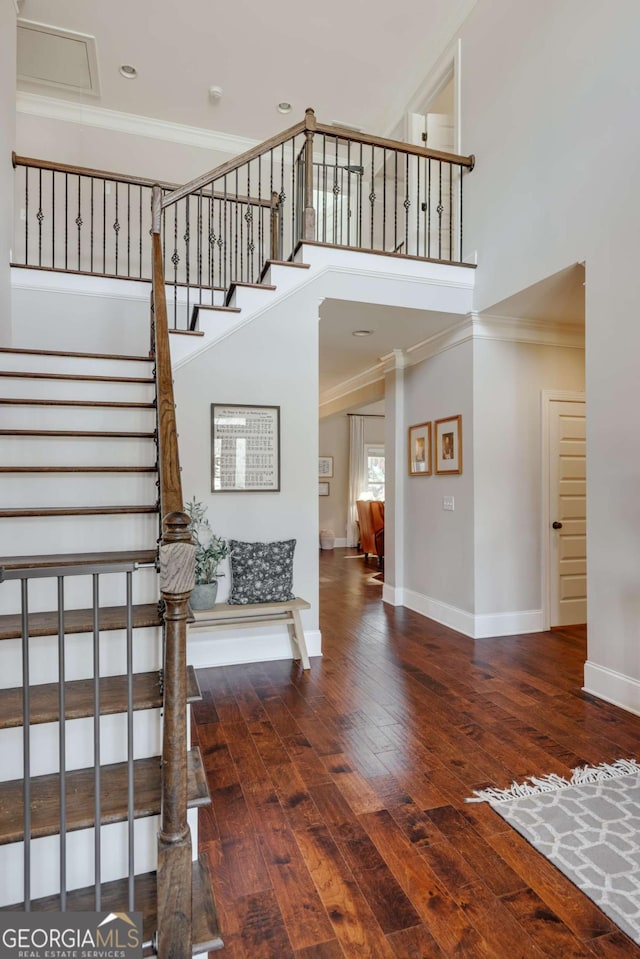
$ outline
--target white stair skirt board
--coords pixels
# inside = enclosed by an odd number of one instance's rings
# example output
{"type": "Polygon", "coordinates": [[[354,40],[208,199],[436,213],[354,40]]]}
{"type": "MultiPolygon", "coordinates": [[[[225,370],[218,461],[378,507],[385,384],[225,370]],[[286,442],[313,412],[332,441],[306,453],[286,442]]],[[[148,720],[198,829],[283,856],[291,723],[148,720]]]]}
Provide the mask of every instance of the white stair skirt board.
{"type": "Polygon", "coordinates": [[[603,700],[640,716],[640,682],[636,679],[588,660],[585,664],[583,690],[603,700]]]}
{"type": "MultiPolygon", "coordinates": [[[[391,604],[403,606],[472,638],[477,639],[500,636],[517,635],[542,631],[544,627],[542,610],[530,610],[501,613],[476,615],[408,589],[396,589],[393,594],[389,593],[396,600],[391,604]]],[[[385,596],[383,591],[383,600],[390,602],[385,596]]]]}
{"type": "MultiPolygon", "coordinates": [[[[297,651],[293,651],[291,641],[286,631],[261,626],[258,633],[248,630],[238,629],[230,630],[228,634],[221,630],[214,633],[198,632],[189,632],[187,647],[187,662],[197,668],[285,660],[291,660],[298,655],[297,651]]],[[[309,630],[305,627],[304,631],[309,657],[322,655],[321,636],[320,630],[309,630]]]]}

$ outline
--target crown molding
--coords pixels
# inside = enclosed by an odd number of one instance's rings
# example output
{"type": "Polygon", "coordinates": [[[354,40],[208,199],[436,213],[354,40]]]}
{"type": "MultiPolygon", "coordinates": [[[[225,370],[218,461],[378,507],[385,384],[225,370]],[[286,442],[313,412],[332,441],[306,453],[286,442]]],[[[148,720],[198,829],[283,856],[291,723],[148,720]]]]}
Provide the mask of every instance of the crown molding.
{"type": "Polygon", "coordinates": [[[474,338],[507,341],[538,345],[580,349],[584,349],[585,341],[584,328],[583,324],[565,324],[561,326],[536,320],[491,314],[472,314],[474,338]]]}
{"type": "Polygon", "coordinates": [[[259,141],[228,134],[113,110],[97,106],[64,99],[48,97],[25,91],[18,91],[16,98],[16,113],[68,122],[133,135],[156,139],[228,154],[234,156],[254,147],[259,141]]]}

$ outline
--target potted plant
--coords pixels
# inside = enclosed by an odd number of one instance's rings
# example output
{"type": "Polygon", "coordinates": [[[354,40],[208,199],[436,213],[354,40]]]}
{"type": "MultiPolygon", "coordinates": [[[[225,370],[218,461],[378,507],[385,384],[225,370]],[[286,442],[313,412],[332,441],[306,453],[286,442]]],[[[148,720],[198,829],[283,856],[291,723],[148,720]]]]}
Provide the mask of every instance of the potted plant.
{"type": "Polygon", "coordinates": [[[213,533],[206,515],[207,507],[194,499],[186,505],[185,510],[191,520],[190,528],[196,549],[195,560],[195,586],[192,592],[190,602],[193,609],[210,609],[215,605],[217,594],[218,578],[224,574],[219,571],[219,565],[230,553],[227,541],[213,533]]]}

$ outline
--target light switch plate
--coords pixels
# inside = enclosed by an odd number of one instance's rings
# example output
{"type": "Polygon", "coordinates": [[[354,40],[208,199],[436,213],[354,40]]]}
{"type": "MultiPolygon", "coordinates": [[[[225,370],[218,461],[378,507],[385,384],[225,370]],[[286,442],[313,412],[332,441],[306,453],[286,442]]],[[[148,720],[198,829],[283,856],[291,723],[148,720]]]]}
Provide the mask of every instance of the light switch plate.
{"type": "Polygon", "coordinates": [[[443,496],[442,506],[443,510],[454,511],[455,506],[454,503],[454,496],[443,496]]]}

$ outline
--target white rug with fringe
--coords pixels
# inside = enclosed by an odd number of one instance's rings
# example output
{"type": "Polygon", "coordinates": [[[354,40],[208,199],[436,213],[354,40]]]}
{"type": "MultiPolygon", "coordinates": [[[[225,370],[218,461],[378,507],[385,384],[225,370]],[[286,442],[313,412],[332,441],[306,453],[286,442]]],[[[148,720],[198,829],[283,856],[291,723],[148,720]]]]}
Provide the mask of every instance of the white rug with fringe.
{"type": "Polygon", "coordinates": [[[522,784],[514,783],[507,789],[488,789],[476,792],[467,802],[486,802],[591,899],[633,940],[640,945],[640,765],[634,760],[621,759],[613,763],[575,769],[570,780],[553,774],[543,778],[532,777],[522,784]]]}

